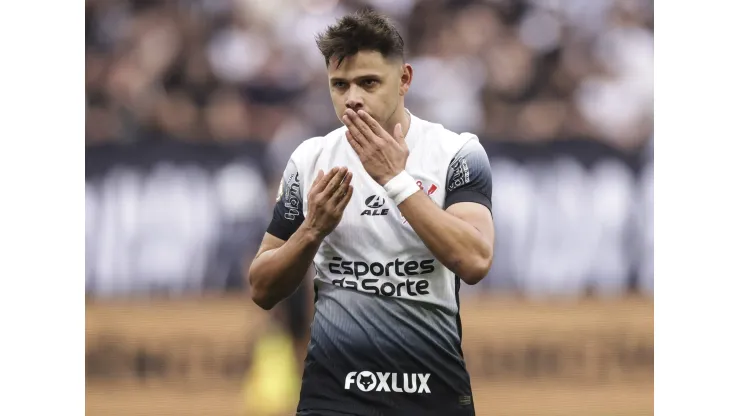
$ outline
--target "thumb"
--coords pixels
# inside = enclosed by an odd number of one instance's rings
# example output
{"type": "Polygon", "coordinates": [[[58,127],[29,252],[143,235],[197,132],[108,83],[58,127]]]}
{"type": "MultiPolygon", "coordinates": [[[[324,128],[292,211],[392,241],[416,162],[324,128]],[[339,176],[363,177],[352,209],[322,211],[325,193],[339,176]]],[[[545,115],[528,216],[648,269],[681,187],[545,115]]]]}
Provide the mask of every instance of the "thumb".
{"type": "Polygon", "coordinates": [[[395,126],[393,135],[395,139],[399,144],[403,144],[405,140],[402,129],[402,125],[398,122],[395,126]]]}

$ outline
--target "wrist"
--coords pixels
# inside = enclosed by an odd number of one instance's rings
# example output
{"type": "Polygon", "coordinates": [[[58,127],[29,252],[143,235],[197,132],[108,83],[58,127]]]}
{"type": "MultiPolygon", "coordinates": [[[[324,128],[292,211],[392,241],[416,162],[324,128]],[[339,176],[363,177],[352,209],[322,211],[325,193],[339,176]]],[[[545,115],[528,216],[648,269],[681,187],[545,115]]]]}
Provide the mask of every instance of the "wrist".
{"type": "Polygon", "coordinates": [[[405,170],[400,173],[391,179],[383,186],[389,198],[394,201],[396,205],[400,205],[406,199],[415,193],[420,190],[420,189],[413,177],[405,170]]]}
{"type": "Polygon", "coordinates": [[[304,223],[300,228],[302,232],[301,235],[304,242],[309,245],[315,245],[320,244],[325,236],[321,231],[314,227],[309,226],[304,223]]]}

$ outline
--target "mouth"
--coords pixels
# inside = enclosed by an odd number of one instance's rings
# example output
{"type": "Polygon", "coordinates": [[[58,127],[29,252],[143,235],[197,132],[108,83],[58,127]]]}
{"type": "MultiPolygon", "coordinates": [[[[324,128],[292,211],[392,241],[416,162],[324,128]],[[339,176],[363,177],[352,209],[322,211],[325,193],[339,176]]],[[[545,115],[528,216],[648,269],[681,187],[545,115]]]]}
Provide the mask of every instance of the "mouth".
{"type": "Polygon", "coordinates": [[[343,112],[343,116],[344,115],[350,116],[349,115],[350,110],[356,114],[357,115],[359,115],[359,111],[361,111],[367,114],[371,117],[374,117],[373,113],[372,113],[368,110],[366,108],[362,108],[357,110],[352,109],[348,109],[343,112]]]}

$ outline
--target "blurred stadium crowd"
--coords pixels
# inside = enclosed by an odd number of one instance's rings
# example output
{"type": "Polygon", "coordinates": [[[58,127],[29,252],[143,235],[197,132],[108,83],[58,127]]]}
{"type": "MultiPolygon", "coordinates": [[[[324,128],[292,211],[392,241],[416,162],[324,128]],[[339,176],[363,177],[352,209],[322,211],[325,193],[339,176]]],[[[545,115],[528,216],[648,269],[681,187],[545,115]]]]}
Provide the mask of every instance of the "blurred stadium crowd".
{"type": "Polygon", "coordinates": [[[344,14],[367,6],[381,11],[398,21],[415,74],[407,106],[414,114],[456,131],[477,133],[489,153],[494,177],[494,217],[497,227],[496,261],[490,277],[476,287],[463,288],[469,296],[481,291],[511,291],[530,296],[557,295],[652,293],[653,4],[646,0],[86,0],[86,234],[87,290],[97,296],[109,296],[243,288],[240,272],[255,251],[270,218],[278,178],[291,152],[302,141],[340,127],[330,102],[323,58],[315,46],[314,35],[344,14]]]}

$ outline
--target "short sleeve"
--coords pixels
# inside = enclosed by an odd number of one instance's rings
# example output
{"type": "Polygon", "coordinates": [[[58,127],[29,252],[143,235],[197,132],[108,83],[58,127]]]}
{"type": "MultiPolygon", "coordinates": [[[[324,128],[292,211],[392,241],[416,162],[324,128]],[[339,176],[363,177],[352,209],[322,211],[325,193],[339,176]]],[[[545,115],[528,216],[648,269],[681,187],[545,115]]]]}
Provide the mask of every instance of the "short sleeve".
{"type": "Polygon", "coordinates": [[[304,221],[303,207],[302,188],[304,179],[299,172],[294,161],[291,159],[287,165],[280,183],[275,205],[273,211],[273,217],[267,229],[268,233],[283,240],[288,240],[297,230],[304,221]]]}
{"type": "Polygon", "coordinates": [[[486,206],[490,211],[492,207],[492,182],[490,162],[484,149],[478,140],[469,140],[460,150],[453,159],[448,169],[446,187],[447,192],[445,202],[445,209],[456,203],[465,202],[473,202],[486,206]]]}

